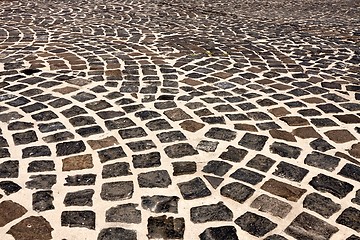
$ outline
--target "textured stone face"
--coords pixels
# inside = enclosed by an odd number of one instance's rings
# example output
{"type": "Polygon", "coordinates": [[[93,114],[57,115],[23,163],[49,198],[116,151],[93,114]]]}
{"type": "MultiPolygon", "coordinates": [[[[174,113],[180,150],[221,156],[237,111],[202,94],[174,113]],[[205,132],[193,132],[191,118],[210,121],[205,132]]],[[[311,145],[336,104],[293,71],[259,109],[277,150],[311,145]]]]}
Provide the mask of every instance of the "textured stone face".
{"type": "Polygon", "coordinates": [[[244,231],[248,232],[248,233],[257,237],[263,236],[274,229],[277,225],[268,219],[258,215],[250,212],[247,212],[235,220],[235,223],[241,227],[244,231]]]}
{"type": "Polygon", "coordinates": [[[207,187],[204,182],[201,178],[197,177],[187,182],[183,182],[178,184],[178,186],[182,195],[184,199],[188,200],[205,197],[211,195],[211,193],[209,189],[207,187]]]}
{"type": "Polygon", "coordinates": [[[10,222],[24,215],[27,211],[24,207],[19,204],[10,200],[8,201],[4,201],[0,203],[0,208],[1,212],[0,219],[0,227],[3,227],[10,222]]]}
{"type": "Polygon", "coordinates": [[[42,240],[48,240],[52,239],[52,235],[51,233],[53,229],[52,228],[48,221],[47,221],[42,217],[36,217],[32,216],[24,219],[15,225],[11,227],[9,231],[7,233],[11,235],[17,240],[37,239],[42,240]]]}
{"type": "Polygon", "coordinates": [[[219,227],[207,228],[204,232],[200,234],[200,240],[210,240],[215,239],[234,240],[239,240],[237,236],[235,227],[231,226],[222,226],[224,227],[219,227]]]}
{"type": "Polygon", "coordinates": [[[231,210],[222,203],[224,202],[220,202],[216,204],[215,204],[196,207],[191,208],[190,211],[190,217],[192,222],[197,223],[202,223],[210,221],[231,221],[233,217],[233,214],[231,210]]]}
{"type": "Polygon", "coordinates": [[[272,179],[271,179],[267,181],[261,186],[261,190],[262,189],[280,197],[284,198],[290,201],[296,201],[307,191],[304,189],[298,188],[294,186],[272,179]]]}
{"type": "Polygon", "coordinates": [[[165,216],[155,217],[150,217],[148,220],[147,229],[148,227],[148,237],[151,239],[157,238],[168,239],[183,239],[184,230],[185,226],[184,219],[182,218],[178,218],[168,217],[168,218],[164,215],[165,216]]]}
{"type": "Polygon", "coordinates": [[[285,233],[298,239],[306,239],[310,238],[317,239],[330,239],[332,235],[338,231],[339,229],[307,213],[302,213],[297,216],[294,220],[289,226],[289,227],[285,229],[285,233]]]}

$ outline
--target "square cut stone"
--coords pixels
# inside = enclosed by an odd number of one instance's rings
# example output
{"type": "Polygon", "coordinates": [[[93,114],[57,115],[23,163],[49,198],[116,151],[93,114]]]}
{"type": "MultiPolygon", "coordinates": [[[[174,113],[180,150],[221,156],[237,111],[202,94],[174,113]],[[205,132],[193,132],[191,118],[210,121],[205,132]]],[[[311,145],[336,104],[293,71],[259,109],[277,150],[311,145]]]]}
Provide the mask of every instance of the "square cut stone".
{"type": "Polygon", "coordinates": [[[189,119],[193,118],[181,109],[180,108],[176,108],[174,109],[165,111],[164,113],[170,120],[175,121],[177,121],[189,119]]]}
{"type": "Polygon", "coordinates": [[[238,182],[232,182],[234,183],[230,183],[222,187],[220,190],[221,195],[225,197],[229,198],[237,202],[242,203],[243,203],[253,195],[255,191],[254,189],[243,184],[238,182]]]}
{"type": "Polygon", "coordinates": [[[189,200],[194,199],[206,197],[211,195],[211,193],[209,189],[207,187],[205,183],[201,178],[197,177],[187,182],[178,183],[178,186],[182,195],[185,200],[189,200]]]}
{"type": "Polygon", "coordinates": [[[317,176],[313,177],[309,184],[315,189],[322,192],[327,192],[341,199],[345,197],[349,193],[353,190],[354,186],[348,183],[334,178],[323,174],[318,174],[317,176]]]}
{"type": "Polygon", "coordinates": [[[293,207],[289,204],[285,202],[281,201],[276,198],[268,196],[264,194],[263,194],[258,197],[251,203],[250,207],[257,209],[262,212],[270,213],[272,215],[277,217],[284,218],[288,215],[292,208],[293,207]]]}
{"type": "Polygon", "coordinates": [[[227,149],[228,150],[224,152],[218,157],[221,159],[230,161],[235,162],[239,162],[243,160],[248,153],[248,151],[243,149],[232,147],[234,146],[228,146],[227,149]]]}
{"type": "Polygon", "coordinates": [[[93,150],[95,150],[108,147],[119,144],[116,138],[112,136],[97,140],[88,140],[87,142],[93,150]]]}
{"type": "Polygon", "coordinates": [[[251,212],[247,212],[235,220],[235,223],[240,226],[240,228],[252,235],[258,237],[264,236],[264,235],[273,230],[278,226],[274,223],[268,219],[264,217],[251,212]]]}
{"type": "Polygon", "coordinates": [[[245,134],[241,140],[239,141],[239,145],[243,146],[243,147],[258,151],[262,150],[268,138],[267,136],[253,134],[251,133],[245,133],[245,134]]]}
{"type": "Polygon", "coordinates": [[[331,238],[334,233],[338,232],[338,228],[337,228],[318,218],[305,212],[298,215],[285,230],[285,233],[297,239],[322,239],[327,240],[331,238]]]}
{"type": "Polygon", "coordinates": [[[82,155],[65,158],[62,160],[63,164],[62,171],[66,171],[79,170],[91,168],[94,166],[93,163],[92,155],[90,154],[85,154],[87,155],[82,155]]]}
{"type": "Polygon", "coordinates": [[[266,191],[277,196],[284,198],[290,201],[294,201],[294,202],[298,201],[301,197],[306,191],[307,190],[303,189],[290,185],[286,183],[280,182],[274,179],[270,179],[264,183],[261,187],[261,189],[266,191]]]}

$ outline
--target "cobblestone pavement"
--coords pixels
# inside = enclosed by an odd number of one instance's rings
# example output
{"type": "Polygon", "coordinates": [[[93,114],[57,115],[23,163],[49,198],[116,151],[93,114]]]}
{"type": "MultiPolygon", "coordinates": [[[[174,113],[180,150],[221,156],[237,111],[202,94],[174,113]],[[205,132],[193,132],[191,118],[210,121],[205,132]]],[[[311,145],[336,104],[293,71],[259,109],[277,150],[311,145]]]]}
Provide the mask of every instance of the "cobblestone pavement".
{"type": "Polygon", "coordinates": [[[218,240],[255,239],[278,240],[292,239],[305,240],[360,240],[360,232],[360,7],[360,0],[180,0],[82,1],[58,0],[8,1],[0,0],[0,239],[33,240],[138,240],[153,239],[218,240]]]}

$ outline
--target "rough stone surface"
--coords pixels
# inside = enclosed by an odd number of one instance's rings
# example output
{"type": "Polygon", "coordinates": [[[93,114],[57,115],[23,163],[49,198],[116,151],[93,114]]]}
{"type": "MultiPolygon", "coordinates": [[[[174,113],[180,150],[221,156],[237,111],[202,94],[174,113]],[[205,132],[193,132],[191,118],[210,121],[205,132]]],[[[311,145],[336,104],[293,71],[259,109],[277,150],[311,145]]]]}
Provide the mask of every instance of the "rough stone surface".
{"type": "Polygon", "coordinates": [[[312,193],[308,195],[307,195],[303,202],[303,206],[306,208],[316,212],[326,218],[328,218],[341,209],[341,205],[334,202],[329,198],[323,196],[317,193],[312,193]]]}
{"type": "Polygon", "coordinates": [[[261,186],[261,190],[262,189],[280,197],[284,198],[290,201],[298,201],[301,196],[306,192],[306,190],[290,185],[286,183],[280,182],[274,179],[271,179],[267,181],[261,186]]]}
{"type": "Polygon", "coordinates": [[[232,221],[233,215],[232,211],[221,202],[220,202],[216,204],[215,204],[199,206],[200,207],[194,207],[190,209],[190,218],[192,222],[197,223],[203,223],[211,221],[232,221]]]}
{"type": "Polygon", "coordinates": [[[323,192],[327,192],[339,198],[344,198],[349,192],[353,190],[354,186],[348,183],[334,178],[323,174],[318,174],[317,176],[313,177],[309,184],[314,188],[319,191],[323,192]]]}
{"type": "Polygon", "coordinates": [[[292,208],[293,207],[289,204],[285,202],[279,200],[273,197],[268,196],[264,194],[263,194],[258,197],[251,203],[250,207],[257,209],[262,212],[268,212],[272,215],[277,217],[284,218],[288,215],[292,208]]]}
{"type": "Polygon", "coordinates": [[[220,190],[221,195],[225,197],[229,198],[237,202],[242,203],[243,203],[254,194],[255,190],[243,184],[237,182],[233,182],[222,187],[220,190]]]}
{"type": "Polygon", "coordinates": [[[198,177],[186,182],[179,183],[178,186],[182,195],[185,200],[189,200],[209,196],[211,195],[211,193],[202,179],[198,177]]]}
{"type": "Polygon", "coordinates": [[[102,229],[98,236],[97,240],[115,240],[119,239],[126,240],[137,240],[136,231],[122,228],[104,228],[106,229],[102,229]]]}
{"type": "Polygon", "coordinates": [[[178,205],[179,197],[173,196],[169,196],[155,195],[153,196],[147,196],[141,197],[141,204],[143,208],[152,211],[150,212],[161,213],[169,212],[174,213],[178,213],[178,205]]]}
{"type": "Polygon", "coordinates": [[[63,226],[74,227],[78,227],[91,229],[95,229],[95,213],[92,211],[63,211],[61,215],[61,225],[63,226]]]}
{"type": "Polygon", "coordinates": [[[41,216],[37,217],[36,216],[33,216],[26,218],[10,228],[10,229],[7,233],[11,235],[17,240],[24,240],[33,239],[44,240],[48,240],[52,239],[52,235],[51,233],[53,229],[49,223],[45,218],[41,216]]]}
{"type": "Polygon", "coordinates": [[[285,233],[297,239],[330,239],[332,235],[338,231],[339,229],[314,216],[304,212],[297,216],[285,230],[285,233]]]}
{"type": "Polygon", "coordinates": [[[14,220],[19,218],[24,215],[27,211],[24,207],[17,203],[10,200],[6,201],[2,201],[0,204],[1,215],[0,216],[0,227],[3,227],[10,222],[14,220]]]}
{"type": "Polygon", "coordinates": [[[274,223],[268,219],[259,215],[255,214],[251,212],[246,212],[246,213],[242,215],[235,220],[235,223],[240,226],[240,228],[252,235],[256,236],[257,237],[263,236],[269,232],[276,228],[277,224],[274,223]]]}
{"type": "Polygon", "coordinates": [[[147,229],[148,227],[148,234],[147,236],[151,239],[157,238],[160,239],[183,239],[184,232],[185,228],[185,225],[184,218],[178,218],[168,217],[164,216],[154,217],[150,217],[148,220],[147,229]]]}
{"type": "Polygon", "coordinates": [[[205,229],[206,230],[199,235],[200,239],[201,240],[211,240],[215,239],[229,240],[239,240],[236,233],[237,232],[235,227],[231,226],[223,226],[219,227],[213,227],[205,229]]]}
{"type": "Polygon", "coordinates": [[[137,204],[128,203],[128,204],[119,205],[115,207],[113,207],[106,211],[106,222],[113,222],[132,223],[140,223],[141,221],[141,211],[137,209],[137,204]]]}

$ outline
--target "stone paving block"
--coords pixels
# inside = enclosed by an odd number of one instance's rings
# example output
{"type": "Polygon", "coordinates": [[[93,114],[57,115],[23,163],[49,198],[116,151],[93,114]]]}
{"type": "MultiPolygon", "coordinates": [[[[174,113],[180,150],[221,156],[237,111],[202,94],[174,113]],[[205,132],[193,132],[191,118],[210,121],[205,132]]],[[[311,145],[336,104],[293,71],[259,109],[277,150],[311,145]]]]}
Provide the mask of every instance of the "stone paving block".
{"type": "Polygon", "coordinates": [[[0,216],[0,227],[4,227],[7,224],[14,220],[19,218],[24,215],[27,211],[26,208],[25,208],[19,204],[10,200],[6,200],[8,201],[2,201],[0,204],[0,208],[2,213],[0,216]]]}
{"type": "Polygon", "coordinates": [[[273,197],[268,196],[264,194],[263,194],[258,197],[251,203],[250,207],[257,209],[262,212],[268,212],[272,215],[277,217],[284,218],[288,215],[292,208],[293,207],[289,204],[285,202],[279,200],[273,197]]]}
{"type": "Polygon", "coordinates": [[[101,127],[97,126],[91,126],[93,127],[88,127],[80,128],[76,130],[76,133],[83,137],[88,137],[92,135],[104,133],[103,129],[101,127]]]}
{"type": "Polygon", "coordinates": [[[316,139],[310,142],[310,146],[315,150],[322,151],[320,152],[325,152],[329,150],[336,148],[330,144],[325,140],[320,138],[319,138],[317,139],[316,139]]]}
{"type": "Polygon", "coordinates": [[[277,166],[277,168],[273,174],[273,175],[291,180],[292,181],[301,182],[306,175],[308,174],[309,170],[290,164],[286,162],[281,161],[277,166]]]}
{"type": "Polygon", "coordinates": [[[39,146],[27,147],[22,149],[22,157],[24,158],[49,156],[51,155],[51,152],[48,146],[42,145],[43,146],[39,146]]]}
{"type": "Polygon", "coordinates": [[[136,231],[122,228],[118,228],[112,227],[114,228],[106,228],[101,230],[99,234],[97,239],[100,240],[115,240],[119,239],[126,240],[137,240],[136,231]]]}
{"type": "Polygon", "coordinates": [[[185,229],[185,223],[184,218],[180,218],[168,217],[164,215],[165,216],[153,217],[149,217],[147,227],[148,231],[148,235],[147,235],[149,239],[183,239],[183,237],[185,229]]]}
{"type": "Polygon", "coordinates": [[[220,189],[220,192],[222,196],[227,197],[237,202],[242,203],[243,203],[254,194],[255,190],[253,188],[249,187],[248,186],[237,182],[232,182],[234,183],[230,183],[224,186],[220,189]]]}
{"type": "Polygon", "coordinates": [[[241,162],[245,157],[248,153],[248,151],[243,149],[237,148],[232,146],[228,146],[227,149],[228,150],[224,152],[218,157],[221,159],[230,161],[235,162],[241,162]]]}
{"type": "Polygon", "coordinates": [[[100,160],[103,163],[112,160],[120,158],[126,157],[126,153],[124,151],[121,146],[117,147],[114,147],[98,151],[98,153],[100,160]]]}
{"type": "Polygon", "coordinates": [[[353,190],[354,186],[348,183],[334,178],[323,174],[318,174],[317,176],[313,177],[309,184],[315,189],[322,192],[327,192],[339,198],[344,198],[347,194],[353,190]]]}
{"type": "Polygon", "coordinates": [[[95,229],[95,213],[92,211],[63,211],[61,215],[61,226],[76,227],[81,227],[91,229],[95,229]]]}
{"type": "Polygon", "coordinates": [[[205,183],[201,178],[197,177],[189,181],[180,183],[177,184],[183,197],[185,200],[189,200],[193,199],[206,197],[211,195],[211,193],[209,189],[207,187],[205,183]]]}
{"type": "Polygon", "coordinates": [[[189,115],[181,109],[180,108],[176,108],[174,109],[165,111],[164,113],[170,120],[174,121],[178,121],[182,120],[191,119],[191,116],[189,115]]]}
{"type": "Polygon", "coordinates": [[[182,141],[187,140],[186,136],[180,131],[168,131],[166,132],[160,133],[156,135],[160,141],[160,142],[165,143],[178,141],[182,141]]]}
{"type": "Polygon", "coordinates": [[[66,194],[63,202],[65,206],[93,206],[93,203],[92,198],[94,194],[94,190],[90,189],[84,189],[86,190],[81,190],[74,192],[69,192],[66,194]]]}
{"type": "Polygon", "coordinates": [[[48,240],[52,239],[52,234],[50,233],[54,230],[50,224],[44,217],[40,216],[31,216],[22,220],[18,223],[12,226],[8,232],[7,233],[11,235],[16,239],[22,240],[29,239],[48,240]],[[29,226],[31,226],[30,230],[29,226]]]}
{"type": "Polygon", "coordinates": [[[120,182],[116,182],[104,183],[102,186],[100,195],[103,200],[110,201],[115,201],[128,199],[132,197],[134,189],[133,182],[131,181],[118,181],[120,182]]]}
{"type": "Polygon", "coordinates": [[[63,156],[80,153],[85,151],[86,147],[83,141],[69,141],[71,142],[58,143],[56,146],[56,152],[57,156],[63,156]]]}
{"type": "Polygon", "coordinates": [[[339,229],[329,224],[324,221],[317,218],[316,217],[305,212],[298,215],[285,230],[285,233],[297,239],[313,239],[315,238],[330,239],[333,234],[339,231],[339,229]]]}
{"type": "Polygon", "coordinates": [[[222,176],[226,174],[232,167],[232,165],[223,161],[211,160],[203,167],[202,171],[206,173],[210,173],[214,174],[218,176],[222,176]]]}
{"type": "Polygon", "coordinates": [[[238,169],[230,175],[230,177],[235,179],[241,181],[249,183],[253,185],[255,185],[262,181],[265,176],[255,172],[249,170],[244,168],[240,168],[238,169]]]}
{"type": "Polygon", "coordinates": [[[241,140],[239,141],[239,145],[240,145],[246,148],[258,151],[261,151],[263,148],[268,138],[267,136],[253,134],[251,133],[245,133],[245,134],[241,140]]]}
{"type": "Polygon", "coordinates": [[[355,198],[354,198],[351,200],[352,202],[357,204],[360,205],[360,191],[359,189],[356,193],[355,198]]]}
{"type": "Polygon", "coordinates": [[[269,132],[272,137],[278,139],[280,139],[291,142],[295,142],[297,141],[293,134],[284,130],[271,129],[269,132]]]}
{"type": "Polygon", "coordinates": [[[62,167],[62,171],[66,171],[79,170],[91,168],[94,166],[93,163],[93,159],[91,154],[84,154],[86,155],[81,155],[62,159],[63,166],[62,167]]]}
{"type": "Polygon", "coordinates": [[[22,189],[22,187],[15,183],[11,181],[1,181],[0,184],[0,188],[5,194],[6,195],[10,195],[17,192],[22,189]]]}
{"type": "Polygon", "coordinates": [[[306,164],[323,169],[330,171],[334,171],[340,161],[340,159],[339,158],[324,154],[317,152],[313,152],[310,154],[308,154],[304,161],[305,163],[306,164]]]}
{"type": "Polygon", "coordinates": [[[79,175],[70,176],[66,177],[65,180],[67,182],[65,182],[64,186],[81,186],[90,185],[94,185],[96,181],[96,175],[94,174],[77,174],[79,175]]]}
{"type": "Polygon", "coordinates": [[[220,128],[216,127],[212,127],[206,134],[205,132],[205,137],[206,137],[219,140],[228,141],[234,140],[236,137],[236,132],[233,131],[228,129],[220,128]]]}
{"type": "Polygon", "coordinates": [[[341,205],[334,202],[329,198],[323,196],[317,193],[312,193],[308,195],[307,195],[303,202],[303,206],[306,208],[316,212],[326,218],[330,217],[341,209],[341,205]]]}
{"type": "Polygon", "coordinates": [[[118,163],[108,164],[103,166],[102,175],[102,177],[103,179],[116,177],[123,176],[132,175],[132,174],[130,170],[130,164],[126,162],[116,162],[118,163]]]}
{"type": "Polygon", "coordinates": [[[216,149],[219,143],[220,142],[215,141],[215,142],[213,141],[201,140],[196,147],[197,150],[201,150],[207,152],[215,152],[216,149]]]}
{"type": "Polygon", "coordinates": [[[294,202],[298,201],[301,197],[306,191],[307,190],[303,189],[290,185],[286,183],[280,182],[274,179],[267,180],[260,188],[270,193],[286,199],[290,201],[294,201],[294,202]]]}
{"type": "Polygon", "coordinates": [[[201,240],[224,239],[222,240],[239,240],[239,238],[237,236],[237,232],[235,227],[231,226],[223,226],[219,227],[212,227],[205,229],[206,230],[199,235],[200,239],[201,240]]]}
{"type": "Polygon", "coordinates": [[[46,175],[32,175],[30,176],[30,180],[26,182],[26,187],[30,189],[51,189],[54,184],[56,184],[57,180],[56,179],[56,175],[50,174],[46,175]]]}
{"type": "Polygon", "coordinates": [[[155,143],[151,140],[140,140],[142,141],[138,141],[127,143],[125,144],[134,152],[136,152],[148,150],[156,147],[155,143]]]}
{"type": "Polygon", "coordinates": [[[127,203],[129,204],[124,204],[116,206],[111,208],[106,211],[106,222],[113,222],[132,223],[140,223],[141,221],[141,211],[135,208],[139,205],[131,203],[127,203]]]}
{"type": "Polygon", "coordinates": [[[224,206],[223,202],[220,202],[216,204],[206,205],[196,207],[192,207],[190,210],[190,218],[192,222],[197,223],[203,223],[211,221],[232,221],[233,215],[232,211],[225,205],[224,206]]]}
{"type": "Polygon", "coordinates": [[[186,120],[181,123],[180,122],[180,127],[185,130],[191,132],[196,132],[201,129],[206,125],[192,120],[186,120]]]}
{"type": "Polygon", "coordinates": [[[46,123],[38,124],[40,132],[44,133],[49,132],[55,131],[67,128],[60,122],[52,122],[50,123],[46,123]]]}
{"type": "Polygon", "coordinates": [[[152,212],[159,213],[163,213],[167,212],[174,213],[178,213],[178,205],[179,197],[175,196],[169,196],[155,195],[153,196],[145,196],[141,197],[141,204],[143,208],[152,212]]]}
{"type": "MultiPolygon", "coordinates": [[[[19,161],[13,161],[9,160],[11,161],[5,161],[1,163],[0,164],[0,178],[17,178],[19,175],[19,161]]],[[[10,155],[9,156],[10,158],[10,155]]]]}
{"type": "Polygon", "coordinates": [[[168,157],[173,158],[181,158],[187,156],[197,155],[198,153],[198,151],[193,148],[193,146],[188,143],[180,143],[172,145],[171,145],[164,148],[164,150],[168,157]]]}
{"type": "Polygon", "coordinates": [[[293,146],[283,143],[278,142],[274,142],[271,146],[270,144],[270,151],[282,157],[290,158],[294,158],[294,159],[298,158],[302,150],[301,148],[293,146]]]}
{"type": "Polygon", "coordinates": [[[194,162],[184,161],[180,161],[182,162],[176,162],[172,163],[173,169],[173,176],[177,176],[191,174],[195,173],[197,169],[196,163],[194,162]]]}
{"type": "Polygon", "coordinates": [[[352,207],[349,207],[345,209],[336,220],[336,222],[340,224],[350,228],[358,232],[360,232],[360,210],[357,209],[352,207]]]}
{"type": "Polygon", "coordinates": [[[288,239],[280,235],[276,234],[273,235],[271,235],[265,238],[264,240],[286,240],[288,239]]]}
{"type": "Polygon", "coordinates": [[[246,213],[242,215],[235,220],[235,223],[240,226],[241,229],[245,231],[254,236],[259,237],[263,236],[277,227],[277,224],[273,223],[273,222],[266,218],[251,212],[246,212],[246,213]]]}
{"type": "Polygon", "coordinates": [[[51,210],[56,208],[55,207],[53,204],[54,197],[53,196],[53,191],[39,191],[32,194],[32,200],[33,210],[39,212],[51,210]]]}
{"type": "Polygon", "coordinates": [[[247,162],[246,166],[249,167],[256,169],[260,171],[266,172],[274,165],[276,161],[266,156],[259,154],[256,155],[256,156],[249,161],[247,162]]]}
{"type": "Polygon", "coordinates": [[[346,130],[331,130],[324,133],[330,140],[336,143],[344,143],[355,140],[357,139],[348,131],[346,130]]]}
{"type": "Polygon", "coordinates": [[[169,173],[165,170],[158,170],[154,171],[143,173],[138,174],[138,183],[140,188],[167,188],[172,182],[169,173]]]}
{"type": "Polygon", "coordinates": [[[360,167],[352,164],[347,163],[340,171],[338,174],[347,178],[349,178],[356,181],[360,182],[360,167]]]}

